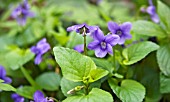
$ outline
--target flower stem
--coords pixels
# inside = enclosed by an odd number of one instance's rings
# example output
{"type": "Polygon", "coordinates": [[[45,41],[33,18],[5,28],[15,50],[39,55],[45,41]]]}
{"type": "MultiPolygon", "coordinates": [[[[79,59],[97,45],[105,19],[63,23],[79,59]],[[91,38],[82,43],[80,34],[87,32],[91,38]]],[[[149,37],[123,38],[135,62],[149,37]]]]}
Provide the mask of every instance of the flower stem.
{"type": "Polygon", "coordinates": [[[84,55],[88,55],[87,54],[86,41],[86,30],[88,30],[84,27],[83,26],[83,31],[84,43],[84,55]]]}
{"type": "Polygon", "coordinates": [[[114,69],[116,69],[116,62],[115,59],[116,61],[115,54],[116,56],[115,52],[115,48],[113,46],[113,57],[114,69]]]}
{"type": "Polygon", "coordinates": [[[86,35],[84,35],[84,55],[87,55],[87,51],[86,44],[86,35]]]}
{"type": "Polygon", "coordinates": [[[29,74],[27,70],[22,66],[21,69],[22,72],[29,83],[33,86],[37,87],[36,83],[33,79],[29,74]]]}

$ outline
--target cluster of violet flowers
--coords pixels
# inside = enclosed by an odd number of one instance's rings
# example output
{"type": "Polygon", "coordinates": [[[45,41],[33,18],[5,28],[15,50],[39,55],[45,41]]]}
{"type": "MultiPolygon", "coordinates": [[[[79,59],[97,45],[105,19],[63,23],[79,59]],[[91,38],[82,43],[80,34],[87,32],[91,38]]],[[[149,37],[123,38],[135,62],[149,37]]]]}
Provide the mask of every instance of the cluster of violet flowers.
{"type": "Polygon", "coordinates": [[[152,0],[148,0],[149,4],[150,5],[146,8],[142,7],[141,10],[141,12],[145,13],[145,12],[149,14],[152,21],[156,23],[159,23],[160,21],[158,14],[156,12],[156,8],[153,4],[152,0]]]}
{"type": "MultiPolygon", "coordinates": [[[[131,39],[132,37],[132,35],[130,33],[131,27],[132,29],[132,24],[130,22],[126,22],[120,25],[115,22],[110,21],[109,23],[108,21],[108,28],[110,32],[106,35],[105,36],[101,29],[97,26],[89,26],[86,24],[74,25],[70,27],[67,28],[67,31],[74,31],[83,35],[84,37],[85,35],[83,34],[90,35],[93,39],[94,40],[87,45],[88,49],[96,51],[95,52],[96,57],[102,58],[106,56],[107,54],[108,53],[112,55],[113,55],[113,51],[112,47],[116,45],[116,44],[123,45],[126,40],[127,39],[131,39]]],[[[82,45],[78,45],[73,48],[79,52],[83,52],[84,46],[82,45]]]]}
{"type": "Polygon", "coordinates": [[[16,19],[19,25],[24,26],[26,23],[27,18],[30,17],[31,17],[31,18],[35,16],[35,14],[31,11],[30,10],[30,6],[27,1],[28,0],[23,0],[23,2],[16,7],[13,11],[11,15],[14,19],[16,19]]]}

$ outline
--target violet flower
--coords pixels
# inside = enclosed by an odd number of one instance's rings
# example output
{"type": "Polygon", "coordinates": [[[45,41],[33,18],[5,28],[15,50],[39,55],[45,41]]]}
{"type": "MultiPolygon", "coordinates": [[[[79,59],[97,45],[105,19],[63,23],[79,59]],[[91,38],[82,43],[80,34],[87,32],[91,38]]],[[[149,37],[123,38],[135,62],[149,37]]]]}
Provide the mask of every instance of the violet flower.
{"type": "Polygon", "coordinates": [[[152,21],[156,23],[159,23],[160,20],[158,14],[156,12],[156,7],[153,5],[152,0],[147,0],[149,1],[149,5],[151,5],[146,8],[147,7],[141,7],[140,11],[144,13],[147,12],[150,16],[152,21]]]}
{"type": "Polygon", "coordinates": [[[151,5],[147,7],[146,11],[150,16],[153,22],[158,23],[159,23],[159,18],[156,12],[156,7],[153,5],[152,0],[149,0],[149,5],[151,5]]]}
{"type": "Polygon", "coordinates": [[[24,102],[24,97],[21,96],[15,93],[14,92],[11,96],[11,97],[14,101],[15,102],[24,102]]]}
{"type": "Polygon", "coordinates": [[[78,45],[77,44],[74,48],[74,50],[78,51],[80,53],[84,52],[84,45],[82,44],[78,45]]]}
{"type": "Polygon", "coordinates": [[[85,23],[82,24],[77,25],[73,25],[73,26],[67,28],[67,30],[68,32],[75,31],[75,32],[83,35],[86,34],[87,35],[91,33],[95,30],[96,30],[96,26],[89,26],[85,23]]]}
{"type": "Polygon", "coordinates": [[[4,67],[0,65],[0,79],[4,80],[4,83],[10,84],[12,82],[11,78],[7,77],[6,75],[6,71],[4,67]]]}
{"type": "Polygon", "coordinates": [[[42,55],[46,53],[47,51],[51,49],[50,45],[46,42],[46,38],[44,38],[38,42],[36,46],[32,46],[31,49],[31,50],[35,55],[36,53],[36,57],[34,61],[35,64],[40,64],[42,60],[42,55]]]}
{"type": "Polygon", "coordinates": [[[24,26],[26,23],[27,18],[30,17],[34,17],[34,13],[30,11],[30,7],[27,1],[28,0],[24,0],[23,3],[21,3],[18,7],[14,9],[11,15],[12,17],[16,19],[19,25],[24,26]]]}
{"type": "Polygon", "coordinates": [[[93,50],[95,50],[95,53],[96,57],[100,57],[101,58],[105,57],[107,53],[112,54],[113,54],[112,47],[113,46],[117,44],[119,40],[119,36],[117,35],[109,34],[105,36],[104,35],[102,31],[98,28],[97,29],[93,34],[94,41],[90,42],[88,45],[88,49],[93,50]]]}
{"type": "Polygon", "coordinates": [[[35,100],[30,102],[55,102],[53,100],[48,98],[49,97],[44,97],[44,94],[40,91],[38,90],[34,93],[33,98],[35,100]]]}
{"type": "Polygon", "coordinates": [[[113,22],[109,21],[111,22],[108,22],[108,28],[112,34],[113,35],[118,35],[120,38],[118,42],[118,44],[122,45],[122,43],[123,45],[126,39],[131,39],[132,37],[132,35],[130,33],[131,27],[132,29],[132,24],[130,22],[126,22],[120,25],[116,24],[118,23],[113,22]]]}

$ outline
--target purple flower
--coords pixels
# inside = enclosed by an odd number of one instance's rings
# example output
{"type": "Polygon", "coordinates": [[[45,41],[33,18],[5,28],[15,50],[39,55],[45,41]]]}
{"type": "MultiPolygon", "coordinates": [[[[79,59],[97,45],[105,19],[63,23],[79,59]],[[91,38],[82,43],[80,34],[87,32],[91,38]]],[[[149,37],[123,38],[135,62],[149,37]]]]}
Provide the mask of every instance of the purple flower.
{"type": "Polygon", "coordinates": [[[82,44],[78,45],[77,44],[74,48],[74,50],[78,51],[80,53],[84,52],[84,45],[82,44]]]}
{"type": "Polygon", "coordinates": [[[149,5],[151,5],[146,8],[147,7],[141,7],[140,11],[144,13],[147,12],[150,16],[152,21],[156,23],[159,23],[160,19],[159,21],[159,17],[157,13],[156,12],[156,7],[153,5],[152,0],[149,0],[149,5]]]}
{"type": "Polygon", "coordinates": [[[42,60],[42,55],[46,53],[47,51],[51,49],[49,44],[46,42],[46,38],[44,38],[38,42],[36,46],[32,46],[31,49],[31,50],[35,55],[36,53],[36,57],[34,61],[35,64],[40,64],[42,60]]]}
{"type": "Polygon", "coordinates": [[[15,93],[14,92],[11,96],[11,97],[14,101],[15,102],[24,102],[24,97],[21,96],[15,93]]]}
{"type": "Polygon", "coordinates": [[[93,50],[95,50],[95,54],[96,56],[101,58],[105,57],[107,53],[112,54],[113,54],[112,47],[113,46],[117,44],[119,40],[119,36],[117,35],[109,34],[105,36],[104,35],[102,31],[98,28],[97,29],[93,34],[94,41],[90,42],[88,45],[88,49],[93,50]]]}
{"type": "Polygon", "coordinates": [[[5,81],[3,82],[9,84],[12,82],[11,78],[7,77],[6,76],[6,71],[4,67],[0,65],[0,79],[5,81]]]}
{"type": "Polygon", "coordinates": [[[34,94],[33,97],[34,101],[32,102],[55,102],[53,100],[48,98],[49,97],[44,97],[44,95],[41,91],[37,90],[34,94]]]}
{"type": "Polygon", "coordinates": [[[153,5],[152,0],[149,0],[149,5],[151,5],[147,7],[146,11],[150,16],[153,22],[158,23],[159,23],[159,18],[156,12],[156,7],[153,5]]]}
{"type": "Polygon", "coordinates": [[[73,26],[67,28],[68,33],[69,32],[72,31],[76,31],[75,32],[85,35],[83,34],[89,34],[93,32],[95,29],[96,31],[96,26],[89,26],[85,23],[77,25],[73,25],[73,26]]]}
{"type": "Polygon", "coordinates": [[[26,23],[27,18],[30,17],[34,17],[34,13],[30,11],[30,7],[27,1],[28,0],[24,0],[22,4],[21,4],[16,8],[14,9],[11,15],[11,16],[17,20],[18,24],[24,26],[26,23]]]}
{"type": "Polygon", "coordinates": [[[108,28],[112,34],[113,35],[118,35],[120,38],[118,42],[118,44],[122,45],[122,43],[123,45],[126,39],[131,39],[132,37],[132,35],[130,33],[131,27],[132,29],[132,24],[130,22],[126,22],[120,25],[116,24],[118,23],[113,22],[109,21],[111,22],[108,22],[108,28]]]}

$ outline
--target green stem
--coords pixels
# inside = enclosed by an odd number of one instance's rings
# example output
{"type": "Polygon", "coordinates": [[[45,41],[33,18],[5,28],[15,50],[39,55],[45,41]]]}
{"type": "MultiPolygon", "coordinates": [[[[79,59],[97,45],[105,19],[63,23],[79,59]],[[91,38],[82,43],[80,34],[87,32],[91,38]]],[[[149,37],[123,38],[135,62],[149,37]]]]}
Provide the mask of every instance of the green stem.
{"type": "Polygon", "coordinates": [[[85,95],[88,95],[89,91],[89,84],[86,84],[85,87],[85,95]]]}
{"type": "Polygon", "coordinates": [[[21,67],[21,70],[27,80],[31,85],[36,87],[37,86],[35,82],[31,76],[29,74],[27,70],[23,67],[21,67]]]}
{"type": "Polygon", "coordinates": [[[116,62],[115,59],[116,61],[115,54],[115,48],[113,46],[113,60],[115,70],[116,68],[116,62]]]}
{"type": "Polygon", "coordinates": [[[87,55],[87,51],[86,44],[86,34],[84,34],[83,38],[84,36],[84,55],[87,55]]]}

